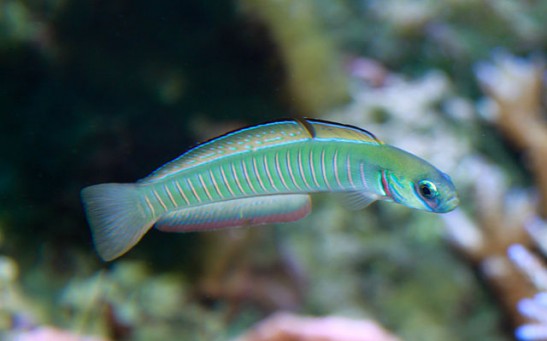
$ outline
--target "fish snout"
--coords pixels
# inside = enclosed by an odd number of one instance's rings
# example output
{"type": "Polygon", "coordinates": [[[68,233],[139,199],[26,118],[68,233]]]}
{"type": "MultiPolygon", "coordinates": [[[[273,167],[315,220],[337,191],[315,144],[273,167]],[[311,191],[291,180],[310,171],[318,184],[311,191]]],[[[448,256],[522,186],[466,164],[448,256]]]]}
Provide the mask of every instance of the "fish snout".
{"type": "Polygon", "coordinates": [[[453,210],[458,207],[460,202],[459,198],[455,193],[455,195],[451,197],[447,200],[438,208],[438,212],[440,213],[444,213],[449,212],[453,210]]]}

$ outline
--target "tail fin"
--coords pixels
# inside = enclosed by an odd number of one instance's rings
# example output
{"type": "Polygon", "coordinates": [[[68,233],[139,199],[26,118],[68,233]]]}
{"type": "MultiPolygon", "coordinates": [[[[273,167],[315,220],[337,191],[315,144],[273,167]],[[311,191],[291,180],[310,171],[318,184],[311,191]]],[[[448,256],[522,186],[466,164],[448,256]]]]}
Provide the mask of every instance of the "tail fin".
{"type": "Polygon", "coordinates": [[[86,215],[91,228],[96,249],[101,258],[107,261],[113,260],[126,252],[135,245],[152,226],[156,218],[146,214],[139,204],[139,194],[136,184],[100,184],[84,188],[81,192],[81,196],[86,215]]]}

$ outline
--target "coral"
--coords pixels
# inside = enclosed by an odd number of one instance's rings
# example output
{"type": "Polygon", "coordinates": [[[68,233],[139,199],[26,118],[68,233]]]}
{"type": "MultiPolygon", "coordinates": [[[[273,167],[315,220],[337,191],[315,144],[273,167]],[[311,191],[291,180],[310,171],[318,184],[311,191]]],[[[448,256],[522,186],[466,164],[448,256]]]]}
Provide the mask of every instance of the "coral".
{"type": "Polygon", "coordinates": [[[0,339],[10,341],[52,341],[56,340],[63,341],[102,341],[107,339],[89,336],[85,336],[75,332],[60,329],[56,327],[41,324],[40,320],[44,318],[44,307],[32,301],[21,289],[19,282],[18,274],[19,268],[15,261],[5,256],[0,256],[0,339]]]}
{"type": "MultiPolygon", "coordinates": [[[[454,178],[462,198],[462,207],[471,210],[477,216],[471,216],[464,209],[436,217],[424,217],[410,212],[397,218],[398,207],[390,206],[382,207],[377,221],[363,222],[367,225],[394,225],[409,230],[404,235],[423,241],[424,245],[415,249],[431,248],[443,224],[446,228],[444,236],[462,252],[471,263],[483,270],[487,278],[497,278],[491,282],[501,284],[508,278],[499,275],[506,269],[511,269],[511,265],[505,256],[505,248],[516,241],[527,240],[521,224],[528,219],[533,211],[533,205],[525,191],[507,191],[504,171],[476,153],[473,146],[472,133],[478,129],[474,104],[456,93],[452,83],[446,74],[434,70],[415,80],[410,80],[395,73],[385,72],[380,83],[369,77],[362,78],[362,72],[354,67],[353,71],[356,77],[353,88],[353,103],[326,117],[372,130],[378,137],[427,159],[454,178]]],[[[457,317],[439,307],[431,308],[437,300],[447,302],[442,297],[461,297],[455,301],[466,301],[477,289],[464,271],[455,270],[464,264],[457,265],[444,258],[440,249],[435,249],[436,264],[428,264],[432,278],[426,270],[419,270],[410,264],[400,265],[412,268],[416,277],[405,278],[404,285],[392,292],[393,305],[404,311],[405,302],[412,302],[412,298],[420,296],[420,279],[434,278],[438,292],[435,298],[432,291],[416,302],[424,302],[430,309],[414,306],[413,316],[427,332],[422,334],[422,339],[448,339],[455,336],[446,334],[446,327],[442,330],[435,328],[432,320],[452,317],[440,323],[446,326],[457,317]],[[436,265],[449,270],[455,277],[451,282],[453,286],[441,280],[433,269],[436,265]]],[[[395,329],[402,337],[416,339],[412,318],[405,321],[404,313],[399,316],[390,313],[385,318],[397,325],[395,329]]],[[[512,316],[517,316],[514,306],[520,296],[531,292],[519,292],[519,295],[507,295],[507,291],[499,290],[500,298],[508,309],[513,311],[512,316]]],[[[361,247],[367,249],[372,247],[365,241],[370,238],[373,244],[378,236],[376,231],[376,236],[361,237],[361,247]]],[[[405,248],[394,243],[387,255],[402,253],[405,248]]],[[[386,315],[391,300],[383,300],[381,305],[386,315]]],[[[506,282],[505,289],[510,288],[513,282],[506,282]]],[[[397,238],[397,232],[391,231],[392,238],[397,238]]],[[[368,281],[372,281],[372,274],[368,273],[368,281]]],[[[356,221],[350,226],[360,226],[356,221]]],[[[402,258],[411,257],[408,252],[402,258]]],[[[478,312],[474,318],[480,318],[478,312]]]]}
{"type": "Polygon", "coordinates": [[[276,313],[260,323],[242,336],[236,339],[236,341],[312,341],[320,340],[327,341],[396,341],[400,340],[386,331],[373,321],[367,320],[357,320],[339,317],[325,317],[319,318],[303,317],[288,313],[276,313]]]}
{"type": "Polygon", "coordinates": [[[27,331],[21,332],[17,332],[7,337],[8,340],[19,341],[106,341],[106,339],[95,337],[88,336],[84,336],[74,333],[68,331],[64,331],[56,328],[47,326],[43,326],[38,328],[27,331]]]}
{"type": "Polygon", "coordinates": [[[338,34],[349,41],[344,43],[349,51],[357,51],[361,54],[378,59],[409,72],[423,71],[433,67],[445,69],[464,88],[469,85],[472,65],[496,47],[503,46],[525,51],[540,50],[545,46],[545,34],[544,23],[540,16],[547,8],[547,4],[543,2],[525,3],[521,1],[509,0],[490,2],[464,1],[459,0],[440,2],[427,0],[421,1],[395,0],[380,1],[376,0],[368,0],[352,5],[344,14],[344,25],[337,25],[334,29],[348,31],[343,34],[338,34]],[[356,31],[362,34],[357,36],[356,31]]]}
{"type": "MultiPolygon", "coordinates": [[[[547,130],[542,106],[544,63],[540,58],[523,58],[515,57],[504,51],[498,51],[494,54],[493,62],[481,62],[476,67],[476,74],[482,89],[488,96],[483,105],[482,117],[495,126],[512,145],[521,152],[532,176],[531,181],[537,190],[537,194],[531,191],[521,191],[521,195],[515,195],[515,191],[508,190],[507,185],[502,183],[492,186],[497,192],[496,198],[506,197],[505,203],[501,199],[483,198],[478,197],[478,204],[483,203],[477,213],[481,217],[478,221],[482,232],[489,234],[489,243],[482,251],[488,250],[497,257],[494,286],[498,288],[500,300],[506,303],[506,307],[516,325],[524,322],[518,310],[522,310],[522,298],[532,295],[534,291],[527,282],[526,278],[508,266],[508,259],[504,254],[507,247],[515,242],[523,246],[512,246],[509,250],[510,258],[526,273],[531,274],[530,267],[541,268],[526,249],[535,245],[544,248],[546,227],[542,220],[547,213],[547,130]],[[525,208],[518,213],[514,210],[519,206],[525,208]]],[[[543,272],[534,272],[531,278],[537,290],[545,290],[544,283],[539,286],[543,272]]],[[[478,185],[484,188],[484,181],[478,185]]]]}
{"type": "Polygon", "coordinates": [[[470,132],[477,130],[473,105],[463,99],[447,98],[452,91],[447,79],[441,74],[425,77],[422,86],[403,86],[409,82],[392,75],[385,76],[379,87],[368,82],[358,84],[354,93],[355,101],[348,109],[339,111],[334,117],[339,120],[369,128],[379,136],[387,136],[389,142],[405,148],[425,157],[453,176],[464,199],[462,206],[468,209],[456,211],[441,217],[446,227],[446,237],[471,263],[479,269],[516,325],[526,322],[517,310],[518,302],[535,292],[526,279],[512,265],[506,254],[506,248],[515,243],[532,246],[528,232],[541,248],[545,248],[545,227],[541,222],[545,201],[545,177],[546,133],[541,104],[543,73],[543,63],[537,59],[526,60],[512,57],[506,54],[496,54],[493,64],[485,63],[478,64],[476,71],[482,87],[489,96],[490,106],[482,106],[482,118],[492,122],[516,146],[521,149],[529,160],[534,183],[540,192],[539,202],[532,190],[515,189],[509,181],[505,165],[496,165],[482,157],[473,149],[469,135],[458,134],[464,129],[470,132]],[[434,103],[439,103],[446,116],[440,120],[440,114],[431,109],[434,103]],[[447,120],[457,120],[458,125],[447,126],[447,120]]]}
{"type": "Polygon", "coordinates": [[[476,68],[477,77],[491,104],[491,111],[487,116],[490,121],[497,126],[506,137],[525,154],[534,177],[540,196],[539,210],[542,217],[547,218],[547,174],[545,170],[547,166],[547,124],[545,120],[545,113],[542,108],[542,101],[545,64],[539,57],[526,59],[515,57],[503,52],[499,52],[494,55],[492,63],[483,62],[478,64],[476,68]]]}
{"type": "Polygon", "coordinates": [[[509,190],[507,183],[497,167],[484,162],[475,164],[476,169],[468,174],[479,180],[471,188],[473,195],[472,199],[476,207],[474,215],[460,211],[448,216],[443,216],[449,240],[473,264],[479,268],[484,277],[497,293],[499,301],[503,304],[516,323],[522,322],[514,307],[519,299],[531,293],[531,289],[526,280],[515,271],[505,253],[506,249],[514,243],[530,243],[524,228],[526,223],[534,213],[534,205],[529,193],[525,191],[509,190]]]}
{"type": "Polygon", "coordinates": [[[254,228],[248,229],[241,229],[230,230],[206,235],[207,247],[204,253],[204,263],[207,264],[197,286],[198,291],[200,296],[208,300],[223,300],[229,305],[231,317],[242,313],[242,306],[252,304],[258,312],[269,313],[278,309],[293,310],[301,306],[303,297],[302,274],[291,255],[284,254],[284,248],[278,244],[273,246],[271,241],[274,236],[270,228],[263,231],[254,228]]]}
{"type": "Polygon", "coordinates": [[[535,295],[532,299],[522,299],[518,304],[518,310],[525,316],[538,322],[533,323],[529,323],[516,328],[515,335],[518,340],[527,341],[538,341],[547,339],[547,293],[540,293],[535,295]]]}
{"type": "Polygon", "coordinates": [[[199,336],[209,340],[218,336],[221,315],[205,311],[190,301],[185,283],[178,275],[164,273],[153,277],[146,265],[139,262],[118,262],[112,270],[107,272],[102,271],[88,278],[75,279],[68,283],[62,294],[60,305],[73,316],[73,328],[88,330],[94,334],[107,335],[116,339],[129,337],[133,340],[148,340],[152,339],[163,340],[175,339],[184,333],[189,339],[199,336]]]}
{"type": "Polygon", "coordinates": [[[547,269],[540,259],[521,244],[514,244],[508,250],[508,256],[522,273],[524,275],[528,277],[530,281],[539,292],[532,298],[521,298],[516,306],[520,314],[527,319],[526,323],[518,327],[515,331],[515,335],[518,340],[526,341],[543,340],[547,339],[547,269]]]}

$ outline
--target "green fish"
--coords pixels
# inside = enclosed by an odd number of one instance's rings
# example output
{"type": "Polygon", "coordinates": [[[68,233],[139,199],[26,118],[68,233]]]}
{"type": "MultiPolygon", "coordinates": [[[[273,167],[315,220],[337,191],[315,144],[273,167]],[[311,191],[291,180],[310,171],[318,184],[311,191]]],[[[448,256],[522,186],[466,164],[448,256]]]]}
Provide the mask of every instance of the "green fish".
{"type": "Polygon", "coordinates": [[[311,209],[310,193],[323,192],[345,192],[347,206],[353,209],[360,209],[377,200],[392,201],[412,208],[441,213],[455,209],[459,202],[455,188],[449,177],[427,162],[407,152],[383,143],[368,131],[359,128],[326,121],[308,119],[271,122],[234,131],[199,145],[135,183],[123,184],[114,183],[93,185],[82,190],[81,196],[96,248],[101,258],[108,261],[117,258],[133,247],[152,226],[162,231],[173,232],[199,231],[231,227],[296,221],[308,215],[311,209]]]}

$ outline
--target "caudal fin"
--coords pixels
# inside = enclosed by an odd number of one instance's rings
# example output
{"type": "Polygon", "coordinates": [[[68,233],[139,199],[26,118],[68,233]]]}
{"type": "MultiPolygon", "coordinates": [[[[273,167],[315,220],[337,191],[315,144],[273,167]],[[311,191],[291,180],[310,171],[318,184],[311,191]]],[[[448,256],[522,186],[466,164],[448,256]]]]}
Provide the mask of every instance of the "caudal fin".
{"type": "Polygon", "coordinates": [[[147,215],[143,209],[139,206],[139,192],[136,184],[100,184],[84,188],[81,192],[81,196],[86,215],[91,228],[96,249],[101,258],[107,261],[113,260],[126,252],[135,245],[152,226],[155,222],[155,218],[147,215]]]}

